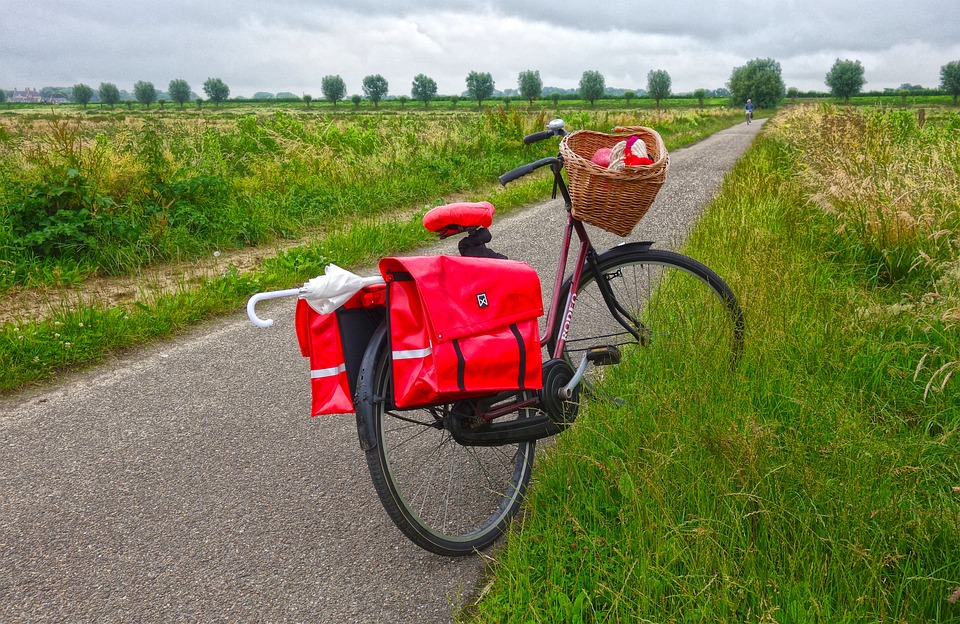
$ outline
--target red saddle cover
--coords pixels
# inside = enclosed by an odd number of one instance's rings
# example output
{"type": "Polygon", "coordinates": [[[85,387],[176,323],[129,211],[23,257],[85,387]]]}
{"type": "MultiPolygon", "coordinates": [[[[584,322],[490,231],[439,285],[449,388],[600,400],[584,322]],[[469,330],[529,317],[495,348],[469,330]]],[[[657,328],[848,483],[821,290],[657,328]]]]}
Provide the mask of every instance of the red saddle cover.
{"type": "Polygon", "coordinates": [[[386,258],[380,261],[380,270],[387,284],[387,303],[395,405],[400,408],[430,405],[512,390],[538,390],[542,384],[542,361],[537,320],[543,313],[539,278],[533,268],[522,262],[508,260],[449,256],[386,258]]]}
{"type": "Polygon", "coordinates": [[[485,202],[460,202],[435,207],[426,213],[423,218],[424,227],[429,231],[444,234],[452,234],[456,232],[456,227],[488,227],[492,224],[492,220],[495,209],[491,203],[485,202]]]}

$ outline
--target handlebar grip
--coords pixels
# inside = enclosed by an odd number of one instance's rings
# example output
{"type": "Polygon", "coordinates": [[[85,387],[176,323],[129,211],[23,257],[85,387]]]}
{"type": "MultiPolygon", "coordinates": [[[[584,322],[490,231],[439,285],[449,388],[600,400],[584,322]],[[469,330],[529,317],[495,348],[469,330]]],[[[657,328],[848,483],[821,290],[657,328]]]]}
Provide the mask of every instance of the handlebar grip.
{"type": "Polygon", "coordinates": [[[516,168],[501,175],[498,179],[503,186],[510,182],[515,180],[528,174],[539,168],[559,162],[559,158],[555,157],[548,157],[516,168]]]}
{"type": "Polygon", "coordinates": [[[529,145],[555,136],[555,132],[552,130],[545,130],[525,136],[523,139],[524,144],[529,145]]]}

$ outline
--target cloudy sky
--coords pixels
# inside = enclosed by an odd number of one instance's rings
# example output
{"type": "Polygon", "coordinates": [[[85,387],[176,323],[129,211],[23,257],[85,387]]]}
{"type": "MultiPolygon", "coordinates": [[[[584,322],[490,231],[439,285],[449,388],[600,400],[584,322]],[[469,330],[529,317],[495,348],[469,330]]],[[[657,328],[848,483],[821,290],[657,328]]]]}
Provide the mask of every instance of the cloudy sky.
{"type": "Polygon", "coordinates": [[[0,87],[6,89],[110,82],[131,92],[134,82],[145,79],[164,91],[171,79],[184,78],[199,93],[206,78],[221,78],[230,88],[232,96],[284,91],[321,97],[321,77],[335,73],[345,80],[349,94],[362,93],[362,77],[379,73],[389,81],[390,95],[409,95],[412,78],[421,72],[435,79],[441,94],[461,93],[469,71],[491,72],[498,89],[516,88],[519,71],[539,69],[544,85],[575,89],[584,70],[601,71],[609,88],[645,89],[648,71],[661,68],[670,74],[674,93],[725,86],[733,69],[755,58],[775,58],[781,65],[786,86],[807,90],[826,90],[823,78],[837,58],[862,61],[868,89],[894,88],[906,83],[937,87],[941,65],[960,58],[960,2],[954,0],[687,0],[679,2],[583,0],[215,0],[0,0],[0,87]]]}

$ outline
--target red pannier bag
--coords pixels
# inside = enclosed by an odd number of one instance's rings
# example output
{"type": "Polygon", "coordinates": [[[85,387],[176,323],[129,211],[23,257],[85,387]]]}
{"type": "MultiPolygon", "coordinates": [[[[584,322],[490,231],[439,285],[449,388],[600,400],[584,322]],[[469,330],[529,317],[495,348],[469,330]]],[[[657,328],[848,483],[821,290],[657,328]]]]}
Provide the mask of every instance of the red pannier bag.
{"type": "Polygon", "coordinates": [[[384,319],[386,290],[384,285],[366,287],[331,314],[319,314],[303,299],[298,300],[295,318],[297,336],[302,356],[310,358],[312,404],[311,415],[354,413],[353,396],[356,389],[356,381],[364,352],[374,331],[384,319]]]}
{"type": "Polygon", "coordinates": [[[510,260],[448,256],[384,258],[378,266],[387,284],[387,305],[395,406],[400,408],[430,405],[507,391],[540,389],[542,385],[542,359],[537,318],[543,315],[540,282],[535,270],[525,263],[510,260]]]}

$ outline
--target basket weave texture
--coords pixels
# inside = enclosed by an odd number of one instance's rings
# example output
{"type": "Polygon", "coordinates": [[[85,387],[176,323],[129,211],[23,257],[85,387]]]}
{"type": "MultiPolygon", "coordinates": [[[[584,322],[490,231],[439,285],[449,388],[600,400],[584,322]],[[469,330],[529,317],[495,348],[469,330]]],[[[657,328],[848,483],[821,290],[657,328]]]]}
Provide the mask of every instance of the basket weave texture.
{"type": "Polygon", "coordinates": [[[560,150],[568,176],[572,207],[572,214],[575,218],[623,237],[628,236],[650,207],[664,182],[669,165],[669,157],[661,136],[653,129],[640,126],[616,127],[612,134],[583,130],[572,132],[564,137],[560,145],[560,150]],[[644,141],[653,164],[644,166],[626,166],[619,172],[600,167],[590,160],[599,148],[609,148],[634,135],[644,141]]]}

